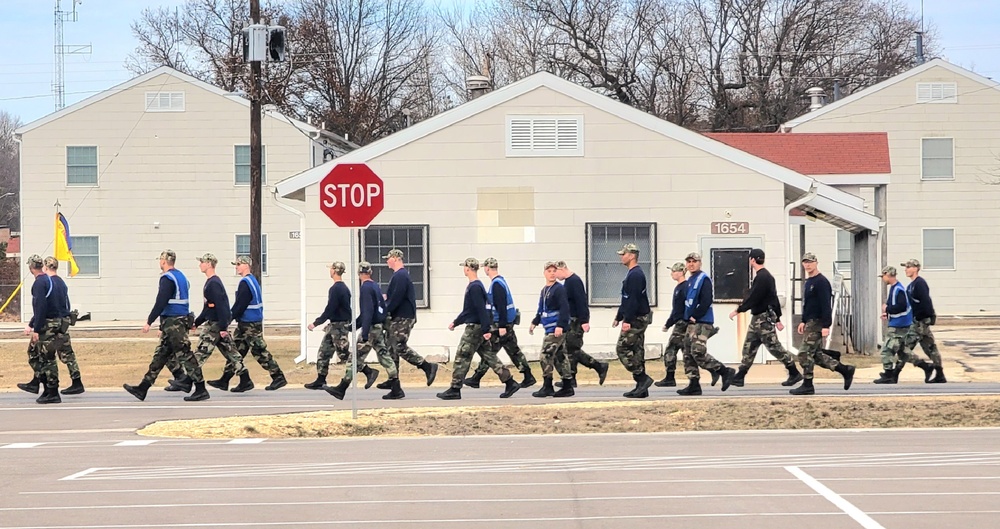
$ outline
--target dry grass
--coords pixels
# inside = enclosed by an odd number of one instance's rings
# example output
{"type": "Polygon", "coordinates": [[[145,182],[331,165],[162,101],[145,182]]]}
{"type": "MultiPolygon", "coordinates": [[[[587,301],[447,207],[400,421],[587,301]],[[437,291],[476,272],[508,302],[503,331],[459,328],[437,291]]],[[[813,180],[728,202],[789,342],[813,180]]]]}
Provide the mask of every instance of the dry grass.
{"type": "Polygon", "coordinates": [[[352,420],[349,411],[317,412],[269,416],[158,422],[143,429],[138,433],[149,436],[193,438],[266,438],[485,435],[653,432],[764,429],[818,429],[928,427],[1000,427],[1000,397],[981,397],[831,398],[772,399],[768,398],[720,400],[701,399],[657,402],[617,402],[552,404],[543,406],[461,407],[362,410],[357,420],[352,420]]]}

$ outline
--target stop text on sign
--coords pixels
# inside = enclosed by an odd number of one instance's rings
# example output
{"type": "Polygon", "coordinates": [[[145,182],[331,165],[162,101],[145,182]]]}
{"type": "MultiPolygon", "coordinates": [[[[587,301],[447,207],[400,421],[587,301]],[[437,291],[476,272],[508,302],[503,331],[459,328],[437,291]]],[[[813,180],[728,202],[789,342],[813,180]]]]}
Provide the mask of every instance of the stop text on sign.
{"type": "Polygon", "coordinates": [[[331,183],[325,185],[323,191],[324,198],[323,205],[328,208],[345,207],[349,205],[353,207],[371,207],[374,199],[381,195],[381,188],[378,184],[372,183],[363,184],[359,183],[355,183],[351,184],[347,183],[335,184],[331,183]]]}

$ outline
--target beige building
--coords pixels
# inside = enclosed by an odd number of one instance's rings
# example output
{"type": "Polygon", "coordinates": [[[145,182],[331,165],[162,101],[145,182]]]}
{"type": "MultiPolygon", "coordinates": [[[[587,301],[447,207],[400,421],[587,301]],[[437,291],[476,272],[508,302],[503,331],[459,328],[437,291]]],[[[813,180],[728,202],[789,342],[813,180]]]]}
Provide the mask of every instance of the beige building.
{"type": "MultiPolygon", "coordinates": [[[[249,101],[166,67],[153,71],[17,129],[21,152],[22,251],[44,255],[53,253],[55,202],[69,221],[74,253],[81,271],[69,281],[73,303],[96,321],[145,319],[154,302],[159,272],[156,259],[163,248],[175,249],[179,258],[178,267],[192,283],[192,308],[197,311],[201,302],[200,287],[204,281],[194,258],[209,251],[220,258],[220,275],[232,293],[237,277],[228,263],[238,254],[249,254],[249,101]]],[[[264,269],[263,285],[268,319],[299,319],[299,217],[277,206],[270,192],[265,192],[263,203],[264,269]]],[[[341,138],[274,112],[265,111],[262,128],[265,185],[312,167],[354,147],[341,138]]]]}
{"type": "MultiPolygon", "coordinates": [[[[911,258],[921,259],[938,314],[956,315],[1000,312],[1000,298],[992,294],[1000,290],[1000,241],[993,231],[1000,222],[1000,187],[991,184],[1000,183],[1000,84],[938,58],[783,124],[782,131],[792,133],[842,132],[887,132],[892,171],[888,185],[868,185],[858,191],[873,214],[884,213],[885,229],[881,231],[882,262],[895,265],[911,258]],[[884,212],[880,211],[879,189],[885,189],[884,212]]],[[[850,251],[843,246],[844,235],[825,227],[808,227],[807,242],[818,254],[848,258],[850,251]]]]}
{"type": "MultiPolygon", "coordinates": [[[[611,327],[625,270],[615,252],[626,242],[635,242],[641,249],[640,262],[649,279],[649,296],[656,315],[646,340],[655,349],[667,336],[659,330],[669,314],[672,289],[669,266],[694,250],[704,255],[704,267],[715,283],[715,318],[723,331],[709,343],[711,352],[726,362],[738,361],[746,318],[733,323],[726,317],[746,292],[749,283],[748,252],[752,247],[764,247],[782,299],[790,292],[790,263],[798,263],[798,248],[791,247],[789,210],[796,208],[850,232],[858,255],[872,250],[879,220],[863,210],[863,199],[766,160],[669,123],[547,73],[538,73],[379,141],[278,183],[275,191],[305,213],[307,306],[310,319],[322,311],[329,282],[326,266],[333,260],[349,260],[351,230],[337,228],[320,210],[320,181],[336,164],[365,163],[385,182],[385,209],[369,228],[360,231],[361,256],[377,265],[376,274],[385,286],[390,274],[381,258],[390,247],[402,247],[417,288],[420,309],[412,343],[420,350],[455,349],[460,334],[447,331],[447,325],[460,311],[466,281],[458,264],[467,257],[496,257],[525,318],[518,336],[523,345],[537,347],[542,338],[525,333],[543,284],[542,267],[547,260],[564,259],[588,283],[593,325],[587,340],[590,352],[611,352],[618,332],[611,327]]],[[[868,289],[875,280],[874,262],[864,260],[867,281],[858,281],[868,289]]],[[[310,349],[315,351],[321,336],[318,331],[310,334],[310,349]]],[[[874,312],[877,299],[860,295],[874,312]]]]}

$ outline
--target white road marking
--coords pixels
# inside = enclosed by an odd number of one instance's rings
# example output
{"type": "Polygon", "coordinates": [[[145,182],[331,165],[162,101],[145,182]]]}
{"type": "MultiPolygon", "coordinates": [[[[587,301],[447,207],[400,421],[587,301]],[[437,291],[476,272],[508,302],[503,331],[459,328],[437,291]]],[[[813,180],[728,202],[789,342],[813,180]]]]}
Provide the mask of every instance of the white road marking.
{"type": "Polygon", "coordinates": [[[125,440],[127,441],[121,441],[113,446],[147,446],[157,442],[157,440],[125,440]]]}
{"type": "Polygon", "coordinates": [[[21,442],[19,443],[12,443],[0,446],[0,448],[13,449],[34,448],[42,445],[45,443],[37,442],[21,442]]]}
{"type": "Polygon", "coordinates": [[[857,522],[865,529],[886,529],[865,513],[808,474],[796,467],[785,467],[786,470],[829,501],[857,522]]]}
{"type": "Polygon", "coordinates": [[[242,439],[232,439],[225,444],[260,444],[266,440],[262,438],[244,438],[242,439]]]}
{"type": "Polygon", "coordinates": [[[91,473],[100,469],[98,466],[93,468],[87,469],[65,477],[59,479],[59,481],[66,481],[75,480],[91,473]]]}

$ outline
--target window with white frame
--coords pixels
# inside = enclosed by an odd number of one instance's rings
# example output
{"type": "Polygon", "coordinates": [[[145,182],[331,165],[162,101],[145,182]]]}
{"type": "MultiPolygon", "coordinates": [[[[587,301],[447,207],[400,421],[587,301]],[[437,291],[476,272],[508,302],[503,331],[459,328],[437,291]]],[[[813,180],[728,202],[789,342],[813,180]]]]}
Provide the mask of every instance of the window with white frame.
{"type": "Polygon", "coordinates": [[[948,228],[928,228],[923,230],[923,255],[922,268],[931,270],[935,269],[944,270],[951,270],[955,269],[955,237],[954,229],[948,228]]]}
{"type": "Polygon", "coordinates": [[[506,153],[508,157],[583,156],[583,116],[566,115],[552,116],[507,116],[507,124],[506,153]]]}
{"type": "Polygon", "coordinates": [[[954,180],[954,138],[921,138],[921,176],[923,180],[954,180]]]}
{"type": "Polygon", "coordinates": [[[917,103],[957,103],[957,83],[934,82],[929,83],[917,83],[917,103]]]}
{"type": "MultiPolygon", "coordinates": [[[[236,145],[234,153],[235,167],[235,185],[250,185],[250,145],[236,145]]],[[[266,147],[262,145],[261,156],[261,177],[262,185],[266,184],[266,147]]]]}
{"type": "MultiPolygon", "coordinates": [[[[250,247],[250,243],[251,239],[249,234],[237,234],[235,240],[235,249],[236,257],[245,256],[250,256],[251,252],[250,247]]],[[[267,265],[267,256],[268,252],[267,247],[267,235],[262,233],[261,240],[261,273],[266,275],[268,270],[267,265]]]]}
{"type": "Polygon", "coordinates": [[[416,304],[417,308],[429,308],[428,234],[429,225],[373,225],[361,231],[361,257],[372,265],[372,279],[380,284],[383,294],[387,292],[388,285],[393,273],[386,263],[385,257],[390,250],[395,248],[403,251],[403,262],[410,275],[415,290],[416,304]]]}
{"type": "Polygon", "coordinates": [[[627,270],[621,263],[621,258],[617,253],[625,244],[634,243],[639,249],[638,264],[642,268],[647,280],[647,294],[651,307],[656,305],[656,223],[587,223],[585,228],[587,244],[586,278],[588,287],[589,303],[596,306],[617,306],[621,300],[621,287],[627,270]]]}
{"type": "Polygon", "coordinates": [[[145,92],[145,110],[148,112],[183,112],[185,109],[185,94],[182,90],[178,92],[145,92]]]}
{"type": "Polygon", "coordinates": [[[836,261],[834,264],[834,273],[850,271],[851,267],[851,261],[853,241],[853,234],[845,230],[837,230],[836,261]]]}
{"type": "Polygon", "coordinates": [[[78,276],[99,276],[100,272],[100,245],[98,236],[71,236],[70,240],[72,253],[79,269],[78,276]]]}
{"type": "Polygon", "coordinates": [[[67,185],[76,186],[96,186],[98,182],[98,155],[96,146],[66,146],[67,185]]]}

